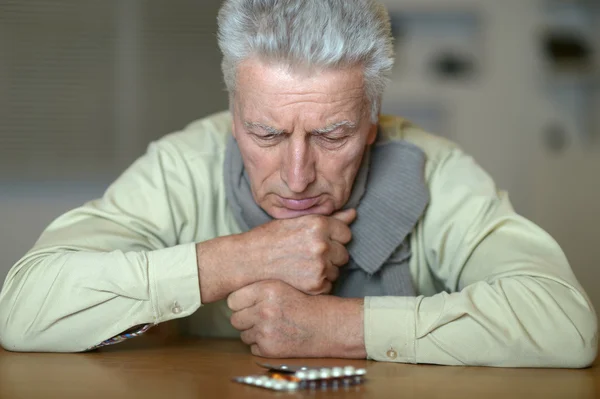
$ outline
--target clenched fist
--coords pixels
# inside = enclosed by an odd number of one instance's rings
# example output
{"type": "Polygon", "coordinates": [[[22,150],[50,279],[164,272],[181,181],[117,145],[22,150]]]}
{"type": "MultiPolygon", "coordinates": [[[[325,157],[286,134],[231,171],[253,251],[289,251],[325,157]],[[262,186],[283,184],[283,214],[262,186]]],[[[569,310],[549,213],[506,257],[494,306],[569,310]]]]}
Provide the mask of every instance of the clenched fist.
{"type": "Polygon", "coordinates": [[[281,280],[307,294],[316,295],[330,292],[333,284],[339,275],[339,267],[348,263],[349,257],[345,245],[353,238],[349,226],[356,216],[356,210],[345,210],[331,216],[311,215],[290,219],[275,220],[243,234],[243,243],[247,256],[241,267],[255,276],[255,280],[281,280]]]}
{"type": "Polygon", "coordinates": [[[258,282],[240,289],[229,296],[227,302],[232,311],[231,322],[232,326],[240,331],[242,341],[251,347],[252,353],[257,356],[281,358],[292,357],[317,357],[366,358],[363,328],[363,300],[354,298],[341,298],[329,295],[315,296],[305,294],[279,280],[258,282]]]}
{"type": "Polygon", "coordinates": [[[260,281],[271,280],[279,280],[308,295],[317,295],[331,292],[332,285],[339,276],[339,268],[348,262],[349,256],[345,246],[353,237],[349,226],[356,217],[356,210],[350,209],[338,212],[330,216],[316,215],[309,215],[296,218],[275,220],[244,233],[230,236],[220,237],[197,244],[196,248],[202,303],[209,303],[222,299],[231,293],[243,287],[260,281]]]}

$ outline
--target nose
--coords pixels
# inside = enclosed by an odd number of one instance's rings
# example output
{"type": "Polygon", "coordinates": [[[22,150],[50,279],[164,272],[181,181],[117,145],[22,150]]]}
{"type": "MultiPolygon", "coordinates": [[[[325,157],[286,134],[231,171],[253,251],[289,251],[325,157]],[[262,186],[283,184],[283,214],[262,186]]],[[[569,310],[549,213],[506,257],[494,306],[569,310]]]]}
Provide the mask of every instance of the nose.
{"type": "Polygon", "coordinates": [[[287,142],[287,148],[283,157],[280,173],[282,179],[293,193],[299,194],[305,191],[308,186],[315,181],[316,177],[315,158],[309,142],[303,137],[291,137],[287,142]]]}

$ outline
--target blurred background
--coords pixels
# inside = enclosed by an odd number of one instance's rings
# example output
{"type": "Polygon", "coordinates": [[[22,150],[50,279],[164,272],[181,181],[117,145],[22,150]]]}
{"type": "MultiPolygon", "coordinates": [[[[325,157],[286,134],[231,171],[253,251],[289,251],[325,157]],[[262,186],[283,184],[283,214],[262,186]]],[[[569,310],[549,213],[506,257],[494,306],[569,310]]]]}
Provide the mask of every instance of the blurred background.
{"type": "MultiPolygon", "coordinates": [[[[0,282],[11,267],[33,244],[46,225],[63,212],[101,195],[109,183],[145,150],[149,142],[213,112],[227,109],[227,99],[220,73],[220,56],[216,41],[216,14],[221,2],[217,0],[0,0],[0,282]]],[[[384,112],[405,116],[431,131],[461,144],[495,179],[500,188],[508,191],[517,210],[543,227],[562,244],[578,277],[600,310],[600,163],[600,0],[387,0],[396,39],[397,63],[384,102],[384,112]]]]}

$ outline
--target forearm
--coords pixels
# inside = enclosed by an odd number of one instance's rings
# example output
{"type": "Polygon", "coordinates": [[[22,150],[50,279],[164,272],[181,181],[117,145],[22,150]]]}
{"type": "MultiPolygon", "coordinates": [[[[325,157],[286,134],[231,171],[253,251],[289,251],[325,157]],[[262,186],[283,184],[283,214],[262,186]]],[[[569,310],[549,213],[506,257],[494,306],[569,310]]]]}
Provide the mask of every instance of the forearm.
{"type": "Polygon", "coordinates": [[[72,352],[85,350],[138,325],[159,323],[192,314],[200,304],[193,244],[146,252],[41,252],[29,254],[12,269],[8,276],[0,297],[0,338],[2,344],[7,350],[72,352]]]}
{"type": "Polygon", "coordinates": [[[259,281],[264,278],[254,271],[253,262],[247,262],[245,246],[242,235],[230,235],[209,240],[196,244],[196,250],[197,264],[202,303],[206,304],[224,299],[233,292],[249,284],[259,281]]]}
{"type": "Polygon", "coordinates": [[[363,359],[367,357],[364,336],[364,303],[363,299],[348,298],[343,298],[327,295],[318,297],[322,302],[321,306],[325,309],[322,321],[326,327],[326,333],[324,336],[328,337],[323,352],[327,357],[340,358],[350,358],[363,359]]]}
{"type": "Polygon", "coordinates": [[[565,367],[574,368],[588,366],[594,360],[596,353],[595,335],[597,331],[597,322],[593,310],[585,297],[576,287],[568,286],[565,282],[530,276],[520,276],[496,280],[490,284],[480,282],[466,288],[461,292],[444,297],[445,310],[438,321],[428,326],[424,318],[417,328],[418,343],[417,362],[428,363],[443,359],[447,362],[469,365],[483,365],[507,367],[565,367]]]}
{"type": "Polygon", "coordinates": [[[442,293],[428,298],[368,298],[366,310],[367,349],[369,357],[376,360],[415,363],[427,363],[451,365],[476,365],[510,367],[585,367],[593,361],[597,350],[594,336],[597,326],[593,311],[584,296],[574,287],[570,287],[562,282],[527,276],[500,279],[490,283],[479,282],[452,294],[442,293]],[[390,348],[395,352],[395,356],[389,357],[390,348]]]}

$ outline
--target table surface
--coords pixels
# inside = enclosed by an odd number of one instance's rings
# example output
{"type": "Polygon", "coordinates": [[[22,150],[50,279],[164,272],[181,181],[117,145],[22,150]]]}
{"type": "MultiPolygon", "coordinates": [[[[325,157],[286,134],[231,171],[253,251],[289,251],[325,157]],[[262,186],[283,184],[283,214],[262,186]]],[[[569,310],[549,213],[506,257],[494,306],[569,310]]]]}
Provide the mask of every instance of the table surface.
{"type": "Polygon", "coordinates": [[[291,393],[275,392],[231,382],[232,377],[251,374],[259,374],[263,371],[255,363],[264,359],[252,356],[245,345],[235,340],[180,339],[163,345],[149,344],[133,345],[126,343],[98,351],[80,354],[11,353],[0,349],[0,399],[25,398],[170,398],[260,398],[265,397],[388,398],[511,398],[600,398],[600,366],[597,360],[592,368],[580,370],[556,369],[512,369],[395,364],[362,360],[312,359],[268,360],[272,363],[302,364],[312,366],[325,366],[350,365],[367,368],[367,382],[362,385],[336,391],[299,391],[291,393]]]}

